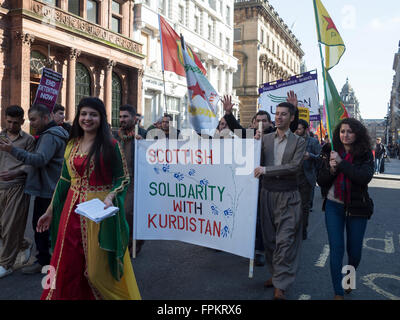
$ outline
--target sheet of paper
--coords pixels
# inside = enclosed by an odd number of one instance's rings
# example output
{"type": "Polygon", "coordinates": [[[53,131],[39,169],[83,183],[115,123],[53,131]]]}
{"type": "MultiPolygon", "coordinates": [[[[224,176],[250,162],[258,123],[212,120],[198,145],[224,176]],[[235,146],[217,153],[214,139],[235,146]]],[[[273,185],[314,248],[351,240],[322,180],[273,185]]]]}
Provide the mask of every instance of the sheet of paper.
{"type": "Polygon", "coordinates": [[[78,203],[77,208],[75,211],[76,213],[84,216],[88,218],[97,223],[98,223],[104,219],[112,216],[116,214],[119,210],[119,208],[113,206],[106,209],[104,209],[105,205],[100,199],[96,198],[79,204],[78,203]]]}

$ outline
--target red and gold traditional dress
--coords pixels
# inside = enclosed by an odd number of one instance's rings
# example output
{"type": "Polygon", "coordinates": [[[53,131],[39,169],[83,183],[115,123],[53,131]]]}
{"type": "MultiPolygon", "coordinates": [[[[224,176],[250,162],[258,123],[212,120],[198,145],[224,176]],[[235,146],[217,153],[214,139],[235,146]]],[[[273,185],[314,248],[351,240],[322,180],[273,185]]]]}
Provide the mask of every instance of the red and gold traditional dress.
{"type": "Polygon", "coordinates": [[[53,218],[51,228],[52,247],[54,248],[51,264],[55,269],[55,278],[50,288],[44,290],[41,299],[54,300],[65,299],[69,300],[76,299],[80,300],[95,299],[141,299],[129,255],[128,247],[129,228],[125,217],[124,206],[124,199],[129,180],[129,176],[124,157],[120,150],[118,143],[114,141],[116,160],[109,169],[102,164],[101,175],[95,172],[93,156],[87,173],[85,160],[87,156],[78,153],[80,139],[69,142],[66,148],[62,173],[53,197],[53,218]],[[114,216],[106,219],[98,224],[82,216],[75,213],[77,204],[96,198],[103,201],[110,192],[115,194],[114,205],[119,207],[119,212],[114,216]]]}

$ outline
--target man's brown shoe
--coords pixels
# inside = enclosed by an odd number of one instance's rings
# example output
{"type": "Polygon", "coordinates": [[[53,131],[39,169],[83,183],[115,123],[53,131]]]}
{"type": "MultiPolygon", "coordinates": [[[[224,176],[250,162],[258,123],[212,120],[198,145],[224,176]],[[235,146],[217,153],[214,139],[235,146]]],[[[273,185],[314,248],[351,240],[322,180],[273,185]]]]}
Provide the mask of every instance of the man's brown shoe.
{"type": "Polygon", "coordinates": [[[286,300],[286,298],[284,294],[284,291],[280,289],[276,288],[274,290],[274,300],[286,300]]]}
{"type": "Polygon", "coordinates": [[[271,288],[273,287],[272,278],[268,279],[264,284],[264,288],[271,288]]]}

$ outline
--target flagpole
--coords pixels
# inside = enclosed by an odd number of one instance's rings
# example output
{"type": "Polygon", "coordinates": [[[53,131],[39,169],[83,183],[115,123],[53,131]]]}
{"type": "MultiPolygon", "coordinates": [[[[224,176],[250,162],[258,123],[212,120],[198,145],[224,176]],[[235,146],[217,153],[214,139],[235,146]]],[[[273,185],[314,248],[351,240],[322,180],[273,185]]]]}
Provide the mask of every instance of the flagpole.
{"type": "MultiPolygon", "coordinates": [[[[318,15],[317,11],[316,0],[313,0],[314,10],[316,22],[318,38],[318,41],[321,59],[322,68],[324,84],[325,107],[327,120],[327,127],[328,133],[331,143],[331,148],[333,151],[333,144],[330,124],[330,120],[329,109],[327,105],[328,103],[326,87],[326,74],[327,70],[325,68],[325,63],[322,51],[322,48],[320,40],[320,27],[318,19],[318,15]]],[[[322,131],[321,134],[322,136],[322,131]]]]}
{"type": "Polygon", "coordinates": [[[167,112],[167,108],[166,91],[165,79],[164,64],[164,59],[163,48],[162,31],[161,27],[160,14],[158,14],[159,27],[160,37],[161,54],[162,70],[163,81],[164,93],[164,112],[167,112]]]}

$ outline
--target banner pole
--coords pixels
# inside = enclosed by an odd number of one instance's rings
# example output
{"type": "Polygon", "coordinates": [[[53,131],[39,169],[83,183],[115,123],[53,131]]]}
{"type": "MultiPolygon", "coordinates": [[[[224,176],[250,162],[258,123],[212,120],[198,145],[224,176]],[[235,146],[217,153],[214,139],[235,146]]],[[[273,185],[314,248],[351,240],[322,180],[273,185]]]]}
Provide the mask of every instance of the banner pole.
{"type": "Polygon", "coordinates": [[[250,259],[249,262],[249,278],[251,279],[253,278],[254,270],[254,259],[250,259]]]}
{"type": "MultiPolygon", "coordinates": [[[[138,141],[136,140],[134,144],[135,156],[133,160],[134,162],[134,182],[133,180],[134,188],[134,201],[133,206],[134,210],[133,215],[133,228],[132,251],[132,259],[136,258],[136,242],[137,234],[136,236],[137,226],[137,185],[136,181],[138,165],[138,141]]],[[[136,135],[138,135],[139,131],[139,125],[135,123],[135,135],[134,139],[136,139],[136,135]]]]}
{"type": "Polygon", "coordinates": [[[161,54],[162,72],[163,78],[164,96],[164,109],[163,107],[164,112],[162,113],[168,112],[167,108],[166,91],[165,81],[164,68],[164,60],[163,47],[162,30],[161,25],[160,14],[158,14],[159,29],[160,35],[160,40],[161,54]]]}
{"type": "Polygon", "coordinates": [[[333,150],[332,136],[330,124],[330,117],[327,96],[328,98],[326,87],[326,74],[327,70],[325,68],[325,63],[322,51],[322,49],[320,37],[320,26],[318,21],[318,17],[317,8],[315,0],[313,0],[314,10],[317,29],[317,33],[318,39],[319,49],[321,58],[322,70],[324,85],[325,107],[324,105],[326,112],[326,120],[328,135],[330,139],[331,143],[331,149],[333,150]]]}

